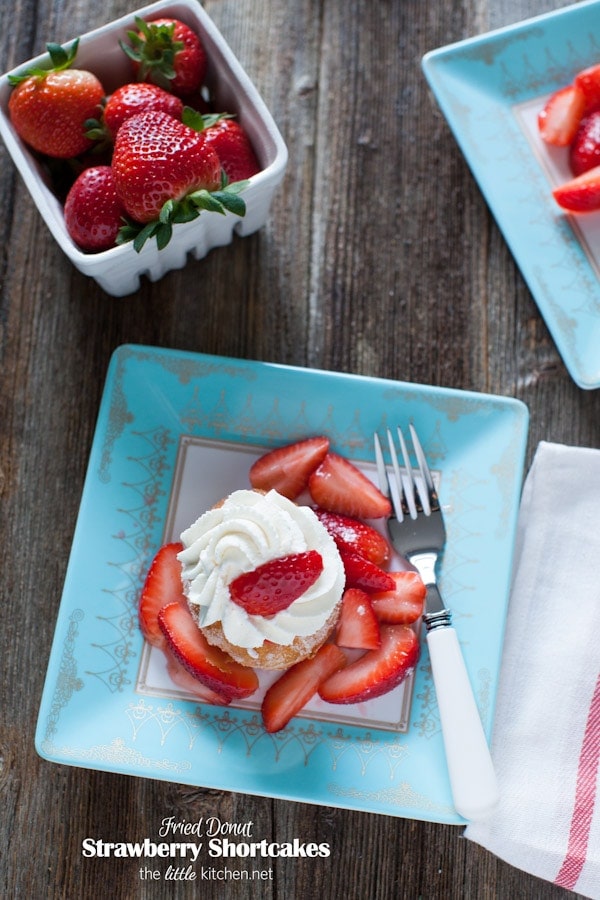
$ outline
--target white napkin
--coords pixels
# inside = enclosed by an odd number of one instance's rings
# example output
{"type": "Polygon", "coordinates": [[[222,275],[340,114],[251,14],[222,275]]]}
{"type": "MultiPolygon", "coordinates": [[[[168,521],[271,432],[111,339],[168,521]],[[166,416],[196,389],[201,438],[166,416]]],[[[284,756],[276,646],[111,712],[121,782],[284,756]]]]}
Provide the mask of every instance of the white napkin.
{"type": "Polygon", "coordinates": [[[502,796],[498,807],[488,822],[468,824],[464,835],[516,867],[589,898],[600,898],[600,450],[569,447],[541,442],[524,485],[518,524],[514,571],[491,750],[502,796]]]}

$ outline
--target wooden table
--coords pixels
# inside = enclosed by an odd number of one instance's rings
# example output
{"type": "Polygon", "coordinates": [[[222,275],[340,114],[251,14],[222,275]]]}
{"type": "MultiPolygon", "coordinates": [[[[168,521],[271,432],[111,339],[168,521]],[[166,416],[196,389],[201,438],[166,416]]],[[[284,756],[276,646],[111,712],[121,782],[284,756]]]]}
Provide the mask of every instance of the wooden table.
{"type": "MultiPolygon", "coordinates": [[[[536,306],[420,71],[421,56],[430,49],[562,6],[560,0],[474,0],[470,4],[416,0],[206,0],[206,8],[266,100],[289,146],[289,167],[266,228],[117,301],[71,267],[50,236],[3,147],[0,151],[1,259],[0,523],[2,548],[2,663],[0,747],[0,894],[7,898],[318,897],[498,900],[567,897],[567,892],[512,868],[461,837],[462,828],[280,801],[55,765],[38,758],[32,737],[107,365],[114,348],[129,342],[497,393],[525,400],[531,414],[528,461],[540,439],[600,447],[600,391],[581,391],[569,377],[536,306]],[[251,884],[140,882],[138,860],[82,859],[81,842],[87,835],[133,841],[153,832],[164,813],[190,821],[212,814],[231,822],[253,820],[257,832],[280,841],[312,836],[333,846],[332,858],[320,862],[279,860],[258,894],[251,884]]],[[[41,52],[48,40],[64,42],[131,10],[126,0],[96,4],[66,0],[33,5],[19,1],[1,14],[1,66],[4,71],[41,52]]]]}

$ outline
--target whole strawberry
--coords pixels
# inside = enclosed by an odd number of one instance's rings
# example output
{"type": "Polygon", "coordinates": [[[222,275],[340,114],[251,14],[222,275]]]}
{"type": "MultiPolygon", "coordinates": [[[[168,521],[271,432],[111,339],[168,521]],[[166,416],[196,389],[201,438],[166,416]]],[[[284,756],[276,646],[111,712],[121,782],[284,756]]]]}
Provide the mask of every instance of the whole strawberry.
{"type": "Polygon", "coordinates": [[[92,72],[71,68],[76,56],[78,44],[77,39],[68,52],[55,43],[46,45],[53,68],[47,69],[33,68],[19,75],[9,77],[9,82],[14,88],[9,98],[8,107],[10,119],[19,136],[33,149],[50,157],[66,159],[77,156],[89,149],[94,142],[85,134],[85,122],[96,115],[105,93],[103,86],[92,72]]]}
{"type": "Polygon", "coordinates": [[[167,113],[173,117],[180,119],[183,111],[183,103],[180,98],[156,85],[143,82],[132,82],[117,88],[107,100],[104,110],[104,122],[113,138],[124,121],[141,112],[155,110],[159,110],[167,113]]]}
{"type": "Polygon", "coordinates": [[[159,111],[148,111],[127,119],[118,130],[113,152],[112,165],[116,189],[129,216],[137,222],[147,226],[135,235],[128,229],[121,236],[123,240],[134,239],[134,247],[138,251],[149,237],[156,237],[160,249],[170,240],[173,224],[188,222],[197,217],[201,209],[224,213],[230,211],[240,215],[245,214],[245,203],[236,196],[240,186],[227,186],[222,189],[221,167],[218,156],[202,135],[166,113],[159,111]]]}
{"type": "Polygon", "coordinates": [[[111,166],[96,166],[85,169],[74,182],[65,201],[64,212],[66,228],[73,241],[84,251],[95,252],[106,250],[116,245],[119,230],[123,225],[124,207],[115,187],[111,166]]]}
{"type": "Polygon", "coordinates": [[[247,133],[239,123],[227,114],[223,116],[205,116],[204,134],[206,139],[216,151],[222,166],[230,182],[242,181],[251,177],[260,171],[260,166],[254,150],[247,133]]]}
{"type": "Polygon", "coordinates": [[[195,93],[203,83],[206,74],[207,60],[204,49],[199,37],[184,23],[174,18],[160,18],[147,22],[136,16],[135,21],[138,31],[129,31],[130,46],[121,41],[121,47],[132,61],[137,79],[141,81],[150,81],[182,97],[195,93]]]}
{"type": "Polygon", "coordinates": [[[193,191],[203,188],[208,191],[217,190],[220,185],[220,165],[217,155],[200,134],[163,112],[149,111],[134,116],[125,121],[117,133],[112,162],[117,189],[130,216],[139,223],[146,223],[158,218],[166,200],[180,200],[193,191]]]}

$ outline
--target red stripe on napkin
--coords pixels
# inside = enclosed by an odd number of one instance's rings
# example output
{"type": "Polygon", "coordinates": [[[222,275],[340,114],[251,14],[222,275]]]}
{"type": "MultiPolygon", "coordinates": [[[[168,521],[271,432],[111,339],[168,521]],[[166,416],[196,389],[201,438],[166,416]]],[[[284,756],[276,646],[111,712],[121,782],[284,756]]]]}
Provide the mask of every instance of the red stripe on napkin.
{"type": "Polygon", "coordinates": [[[558,885],[573,891],[586,861],[589,836],[594,808],[598,767],[600,762],[600,677],[599,675],[588,715],[578,765],[575,799],[571,821],[567,852],[555,881],[558,885]]]}

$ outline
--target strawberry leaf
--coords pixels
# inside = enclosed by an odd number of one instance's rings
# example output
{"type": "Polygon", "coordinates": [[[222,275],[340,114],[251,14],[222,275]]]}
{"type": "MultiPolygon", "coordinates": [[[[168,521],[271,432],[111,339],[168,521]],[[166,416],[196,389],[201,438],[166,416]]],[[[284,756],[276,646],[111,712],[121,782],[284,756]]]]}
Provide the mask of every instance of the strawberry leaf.
{"type": "Polygon", "coordinates": [[[181,224],[190,222],[197,218],[200,214],[199,210],[185,202],[180,202],[175,208],[172,219],[173,224],[181,224]]]}
{"type": "Polygon", "coordinates": [[[226,189],[225,191],[213,192],[212,197],[220,203],[222,213],[226,211],[241,217],[245,216],[246,206],[245,202],[242,198],[237,196],[235,192],[231,192],[226,189]]]}
{"type": "Polygon", "coordinates": [[[61,71],[71,67],[76,58],[79,42],[79,37],[73,41],[69,50],[65,50],[61,45],[54,43],[48,43],[47,48],[51,66],[46,68],[40,67],[32,67],[16,75],[8,75],[7,79],[10,85],[15,86],[32,76],[44,77],[53,72],[61,71]]]}
{"type": "Polygon", "coordinates": [[[208,116],[204,116],[199,111],[185,105],[182,112],[181,120],[184,124],[193,129],[194,131],[201,132],[207,127],[205,120],[208,116]]]}
{"type": "Polygon", "coordinates": [[[174,199],[168,199],[164,204],[160,212],[159,217],[159,221],[162,223],[167,223],[171,221],[173,216],[174,210],[176,205],[174,199]]]}
{"type": "Polygon", "coordinates": [[[56,43],[48,43],[47,47],[54,69],[57,70],[68,68],[74,62],[79,44],[79,39],[76,39],[68,52],[60,45],[56,43]]]}
{"type": "Polygon", "coordinates": [[[221,189],[231,194],[236,194],[240,193],[248,186],[249,182],[248,180],[243,180],[230,183],[225,182],[221,189]]]}
{"type": "Polygon", "coordinates": [[[84,123],[85,135],[92,140],[102,140],[106,138],[106,131],[101,122],[95,119],[87,119],[84,123]]]}
{"type": "Polygon", "coordinates": [[[134,240],[139,233],[142,227],[139,223],[133,221],[125,216],[121,216],[123,224],[119,230],[116,240],[117,245],[128,243],[134,240]]]}
{"type": "Polygon", "coordinates": [[[161,222],[156,229],[155,234],[158,250],[164,249],[169,242],[172,236],[172,226],[171,222],[161,222]]]}
{"type": "Polygon", "coordinates": [[[141,251],[147,240],[148,240],[155,235],[159,224],[156,220],[145,225],[134,238],[133,243],[134,248],[137,253],[141,252],[141,251]]]}
{"type": "Polygon", "coordinates": [[[201,132],[215,125],[223,119],[228,119],[235,118],[234,114],[226,113],[215,113],[203,114],[197,110],[185,105],[182,114],[182,122],[197,132],[201,132]]]}
{"type": "Polygon", "coordinates": [[[139,253],[148,240],[155,238],[159,250],[164,249],[172,238],[173,225],[189,223],[198,217],[202,211],[216,212],[224,216],[228,212],[244,217],[246,210],[246,203],[237,195],[248,183],[244,181],[226,185],[222,190],[211,192],[204,189],[195,191],[178,201],[170,199],[165,202],[157,219],[144,225],[127,220],[119,231],[116,242],[119,245],[133,241],[134,250],[139,253]]]}
{"type": "Polygon", "coordinates": [[[198,209],[202,209],[208,211],[217,212],[224,215],[225,212],[222,204],[216,195],[218,192],[212,193],[204,189],[189,194],[188,198],[198,209]]]}
{"type": "Polygon", "coordinates": [[[119,41],[121,48],[130,59],[139,65],[138,80],[147,81],[149,73],[153,82],[170,91],[172,81],[176,76],[174,65],[175,56],[179,51],[184,49],[184,43],[173,39],[175,23],[167,23],[157,24],[147,22],[137,15],[135,21],[138,31],[128,31],[127,35],[132,44],[119,41]]]}
{"type": "Polygon", "coordinates": [[[94,150],[102,151],[107,150],[112,147],[113,143],[112,136],[103,119],[104,104],[100,104],[98,108],[99,110],[99,117],[86,119],[84,123],[84,130],[86,137],[95,142],[94,150]]]}

